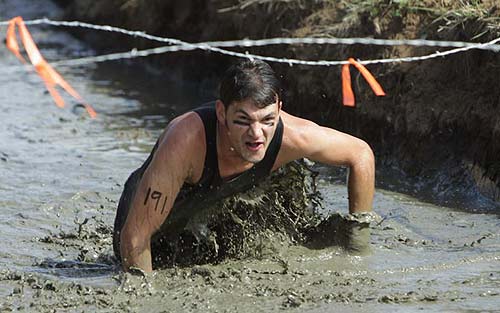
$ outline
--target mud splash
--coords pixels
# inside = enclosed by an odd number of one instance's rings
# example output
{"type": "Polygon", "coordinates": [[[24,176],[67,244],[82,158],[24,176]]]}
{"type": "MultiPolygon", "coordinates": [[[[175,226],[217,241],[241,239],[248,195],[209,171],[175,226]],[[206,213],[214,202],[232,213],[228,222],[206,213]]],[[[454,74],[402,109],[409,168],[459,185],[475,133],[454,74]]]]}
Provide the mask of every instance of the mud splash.
{"type": "Polygon", "coordinates": [[[160,239],[161,246],[152,249],[161,252],[156,258],[155,263],[173,265],[178,264],[190,265],[200,263],[210,263],[219,262],[229,258],[243,259],[251,257],[258,258],[274,253],[276,249],[283,248],[299,242],[304,242],[307,229],[314,227],[319,221],[317,210],[320,198],[319,194],[316,190],[315,179],[316,173],[307,168],[303,163],[296,162],[282,168],[260,184],[246,192],[216,202],[208,207],[193,210],[194,214],[190,219],[187,225],[177,229],[171,224],[165,232],[169,235],[160,239]]]}

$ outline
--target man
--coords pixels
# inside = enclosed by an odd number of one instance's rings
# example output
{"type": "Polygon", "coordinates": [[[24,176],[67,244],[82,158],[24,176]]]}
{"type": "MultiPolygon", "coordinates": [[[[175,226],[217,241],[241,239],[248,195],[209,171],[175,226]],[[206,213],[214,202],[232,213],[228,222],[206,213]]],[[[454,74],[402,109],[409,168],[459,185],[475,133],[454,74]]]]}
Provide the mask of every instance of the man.
{"type": "Polygon", "coordinates": [[[146,272],[152,272],[151,244],[159,240],[157,234],[167,230],[170,223],[183,223],[196,202],[222,198],[251,187],[264,177],[281,166],[297,159],[304,158],[330,165],[349,167],[348,195],[349,194],[349,213],[371,212],[374,189],[374,157],[371,149],[364,141],[332,129],[320,126],[310,121],[290,115],[282,110],[281,92],[279,82],[270,66],[266,62],[245,60],[229,68],[222,79],[220,87],[220,99],[210,106],[201,107],[176,118],[169,123],[146,162],[129,177],[120,201],[115,222],[114,247],[116,255],[121,258],[123,269],[139,268],[146,272]]]}

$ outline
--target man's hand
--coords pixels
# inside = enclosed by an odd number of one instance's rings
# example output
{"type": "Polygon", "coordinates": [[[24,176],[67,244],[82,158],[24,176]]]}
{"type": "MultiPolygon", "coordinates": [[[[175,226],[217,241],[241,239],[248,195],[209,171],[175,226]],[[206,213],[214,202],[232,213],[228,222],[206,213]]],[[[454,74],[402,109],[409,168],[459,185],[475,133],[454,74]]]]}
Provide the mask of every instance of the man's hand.
{"type": "Polygon", "coordinates": [[[348,219],[344,221],[344,235],[343,233],[344,240],[343,245],[346,250],[353,254],[358,255],[364,255],[370,253],[370,223],[366,222],[354,221],[348,219]]]}
{"type": "Polygon", "coordinates": [[[351,253],[357,255],[364,255],[370,253],[370,224],[378,219],[378,215],[371,213],[357,213],[345,215],[334,213],[308,233],[308,244],[317,249],[335,245],[339,246],[351,253]]]}

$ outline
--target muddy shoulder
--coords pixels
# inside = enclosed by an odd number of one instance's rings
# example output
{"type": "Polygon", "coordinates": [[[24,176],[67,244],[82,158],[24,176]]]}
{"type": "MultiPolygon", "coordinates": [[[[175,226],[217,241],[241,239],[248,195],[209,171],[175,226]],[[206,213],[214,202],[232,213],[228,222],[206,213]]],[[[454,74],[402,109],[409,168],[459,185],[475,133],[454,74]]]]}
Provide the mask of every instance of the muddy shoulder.
{"type": "MultiPolygon", "coordinates": [[[[387,97],[376,97],[361,77],[353,71],[357,108],[342,107],[340,67],[291,66],[287,64],[273,64],[274,69],[281,75],[286,87],[286,108],[290,112],[363,138],[373,146],[380,164],[399,167],[408,175],[415,177],[426,177],[445,188],[454,184],[467,184],[492,200],[500,200],[500,164],[497,157],[500,152],[500,117],[496,113],[500,104],[500,89],[497,84],[500,77],[500,53],[484,50],[472,50],[426,61],[370,65],[369,69],[377,78],[387,93],[387,97]],[[445,171],[445,178],[439,176],[445,171]]],[[[64,2],[66,18],[117,26],[161,36],[177,38],[191,42],[248,38],[255,39],[275,37],[364,37],[396,39],[423,39],[486,42],[500,36],[500,23],[494,17],[500,15],[500,10],[493,1],[484,1],[475,6],[449,1],[374,1],[370,2],[302,1],[243,1],[229,0],[207,1],[160,1],[111,0],[101,1],[75,0],[64,2]]],[[[263,55],[310,60],[342,60],[353,57],[361,60],[420,56],[434,53],[437,48],[401,46],[394,47],[353,45],[295,46],[280,45],[239,50],[263,55]]],[[[204,52],[187,52],[160,56],[144,60],[166,70],[171,62],[183,62],[186,66],[185,76],[205,77],[216,76],[234,59],[204,52]],[[199,66],[202,59],[204,66],[199,66]]],[[[143,48],[150,47],[156,43],[121,37],[114,40],[93,40],[93,45],[104,50],[121,51],[131,47],[143,48]]],[[[92,34],[79,34],[92,42],[92,34]]]]}

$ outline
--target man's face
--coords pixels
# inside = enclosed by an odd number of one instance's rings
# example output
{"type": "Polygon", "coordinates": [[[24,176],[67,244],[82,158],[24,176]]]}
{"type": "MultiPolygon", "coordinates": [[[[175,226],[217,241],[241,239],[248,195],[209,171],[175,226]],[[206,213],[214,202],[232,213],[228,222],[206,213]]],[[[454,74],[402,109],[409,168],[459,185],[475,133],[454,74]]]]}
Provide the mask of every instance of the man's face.
{"type": "Polygon", "coordinates": [[[263,108],[257,107],[252,100],[244,100],[239,102],[234,102],[225,110],[224,114],[219,114],[219,121],[225,123],[230,144],[234,151],[244,160],[249,162],[256,163],[262,160],[272,139],[278,123],[281,103],[277,101],[274,103],[263,108]]]}

